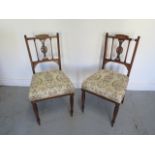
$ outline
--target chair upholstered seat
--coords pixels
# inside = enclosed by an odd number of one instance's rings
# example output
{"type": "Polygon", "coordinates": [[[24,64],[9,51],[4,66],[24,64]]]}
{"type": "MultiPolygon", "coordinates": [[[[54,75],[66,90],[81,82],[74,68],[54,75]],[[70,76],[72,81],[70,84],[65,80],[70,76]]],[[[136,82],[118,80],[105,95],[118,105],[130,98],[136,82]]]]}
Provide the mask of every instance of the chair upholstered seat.
{"type": "Polygon", "coordinates": [[[59,70],[54,70],[56,71],[49,71],[45,72],[35,73],[32,78],[31,85],[29,93],[29,97],[30,101],[42,100],[43,99],[50,98],[58,96],[70,94],[74,93],[74,87],[72,83],[69,79],[63,72],[59,70]]]}
{"type": "Polygon", "coordinates": [[[83,83],[82,85],[82,89],[83,89],[96,94],[100,96],[104,97],[118,103],[121,103],[123,98],[125,94],[125,92],[128,82],[128,77],[124,75],[113,71],[107,70],[101,70],[86,79],[83,83]]]}

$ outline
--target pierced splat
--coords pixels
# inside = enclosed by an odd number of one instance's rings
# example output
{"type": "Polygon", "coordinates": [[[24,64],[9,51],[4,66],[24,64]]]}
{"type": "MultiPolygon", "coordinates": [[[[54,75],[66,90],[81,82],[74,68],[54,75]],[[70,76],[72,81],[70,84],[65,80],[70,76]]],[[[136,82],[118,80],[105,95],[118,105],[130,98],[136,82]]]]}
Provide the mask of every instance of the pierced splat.
{"type": "Polygon", "coordinates": [[[36,35],[36,39],[39,39],[40,40],[42,45],[40,51],[41,49],[41,51],[43,54],[43,60],[44,60],[48,59],[46,55],[48,50],[47,46],[45,46],[45,43],[46,39],[50,38],[50,36],[46,34],[42,34],[40,35],[36,35]]]}
{"type": "Polygon", "coordinates": [[[119,34],[115,36],[118,40],[119,44],[119,45],[116,49],[116,51],[117,55],[115,60],[118,61],[122,61],[120,60],[120,56],[123,52],[123,48],[122,45],[125,40],[129,38],[127,35],[123,35],[119,34]]]}
{"type": "Polygon", "coordinates": [[[122,54],[123,50],[122,43],[124,42],[121,40],[119,40],[119,46],[116,48],[117,56],[115,60],[118,61],[120,61],[120,55],[122,54]]]}

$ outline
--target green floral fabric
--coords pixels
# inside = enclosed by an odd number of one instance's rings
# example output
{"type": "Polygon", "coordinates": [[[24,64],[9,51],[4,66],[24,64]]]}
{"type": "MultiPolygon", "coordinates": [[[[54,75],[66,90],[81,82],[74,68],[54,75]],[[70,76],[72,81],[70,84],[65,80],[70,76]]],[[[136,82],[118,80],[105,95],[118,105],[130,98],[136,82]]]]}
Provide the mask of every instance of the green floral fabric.
{"type": "Polygon", "coordinates": [[[105,97],[118,103],[122,103],[121,102],[125,94],[125,92],[128,82],[128,77],[119,73],[108,70],[101,70],[99,71],[88,78],[84,81],[82,85],[82,89],[87,90],[91,92],[95,93],[101,96],[105,97]]]}
{"type": "Polygon", "coordinates": [[[72,83],[69,79],[62,71],[56,70],[54,71],[42,72],[34,74],[32,78],[31,85],[29,93],[29,97],[30,101],[33,101],[48,98],[57,96],[62,95],[74,93],[74,87],[72,83]]]}

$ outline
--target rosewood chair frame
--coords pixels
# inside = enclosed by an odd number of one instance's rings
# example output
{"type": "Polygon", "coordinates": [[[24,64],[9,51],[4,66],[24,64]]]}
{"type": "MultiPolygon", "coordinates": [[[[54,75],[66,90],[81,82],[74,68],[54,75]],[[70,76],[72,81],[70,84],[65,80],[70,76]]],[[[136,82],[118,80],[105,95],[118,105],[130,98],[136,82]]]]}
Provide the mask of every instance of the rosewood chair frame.
{"type": "MultiPolygon", "coordinates": [[[[59,33],[56,33],[56,35],[53,35],[51,36],[47,34],[43,34],[37,35],[33,37],[27,37],[25,34],[24,36],[27,49],[31,64],[33,74],[35,74],[35,68],[38,64],[46,62],[54,62],[58,64],[59,68],[59,70],[62,70],[61,65],[61,61],[60,48],[59,37],[59,33]],[[55,39],[57,40],[57,44],[58,58],[54,58],[52,49],[51,52],[52,58],[48,59],[50,58],[46,57],[46,53],[48,52],[46,45],[45,47],[45,42],[48,38],[50,42],[50,44],[51,50],[52,48],[52,40],[55,39]],[[33,41],[33,42],[35,46],[35,50],[37,58],[37,60],[33,61],[32,56],[32,51],[30,50],[29,41],[33,41]],[[41,59],[39,58],[39,54],[36,42],[36,40],[40,40],[41,44],[42,42],[41,52],[42,52],[44,56],[43,59],[41,59]]],[[[50,99],[66,96],[70,96],[70,115],[73,116],[74,97],[74,93],[70,94],[66,94],[43,99],[32,101],[31,102],[36,119],[38,124],[40,125],[41,123],[39,115],[38,107],[37,106],[37,102],[50,99]]]]}
{"type": "MultiPolygon", "coordinates": [[[[107,32],[105,38],[104,53],[103,60],[102,69],[105,69],[105,65],[110,62],[112,62],[124,65],[126,67],[128,72],[127,75],[129,77],[135,57],[136,53],[140,38],[140,36],[139,36],[135,39],[129,37],[129,36],[123,34],[109,35],[107,32]],[[135,45],[133,51],[130,63],[127,62],[127,59],[130,45],[131,41],[135,41],[135,45]],[[128,44],[127,49],[125,55],[125,57],[124,62],[123,60],[122,62],[120,57],[123,52],[123,49],[122,44],[124,41],[128,41],[128,44]],[[115,39],[118,40],[119,44],[117,48],[116,49],[116,53],[117,55],[115,59],[112,58],[113,46],[113,44],[115,39]],[[107,58],[107,56],[108,48],[107,50],[108,41],[111,37],[112,41],[112,43],[111,47],[110,58],[107,58]]],[[[81,99],[81,108],[82,112],[84,112],[85,102],[85,94],[86,92],[94,95],[107,100],[111,102],[115,105],[111,122],[111,124],[112,128],[114,124],[119,110],[120,103],[118,103],[107,98],[99,95],[93,92],[83,89],[81,89],[81,94],[82,92],[81,99]]],[[[125,95],[124,96],[122,100],[121,104],[123,104],[125,95]]]]}

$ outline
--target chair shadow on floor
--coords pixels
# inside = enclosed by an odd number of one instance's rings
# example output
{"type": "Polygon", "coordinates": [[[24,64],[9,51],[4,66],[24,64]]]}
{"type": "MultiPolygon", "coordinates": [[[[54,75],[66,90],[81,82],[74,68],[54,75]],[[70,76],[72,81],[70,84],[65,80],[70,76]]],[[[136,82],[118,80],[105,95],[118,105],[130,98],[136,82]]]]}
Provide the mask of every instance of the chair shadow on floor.
{"type": "Polygon", "coordinates": [[[87,94],[86,96],[86,100],[87,104],[86,102],[85,112],[83,114],[81,111],[81,93],[80,89],[76,92],[78,92],[77,95],[77,106],[79,107],[77,107],[81,113],[81,115],[86,115],[88,111],[89,112],[99,115],[97,116],[101,116],[104,120],[105,119],[109,122],[112,118],[111,114],[113,111],[113,105],[109,103],[111,102],[106,100],[105,100],[101,98],[99,98],[90,94],[87,94]]]}

